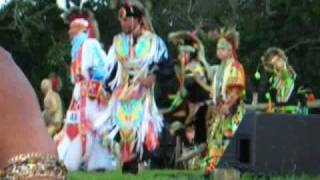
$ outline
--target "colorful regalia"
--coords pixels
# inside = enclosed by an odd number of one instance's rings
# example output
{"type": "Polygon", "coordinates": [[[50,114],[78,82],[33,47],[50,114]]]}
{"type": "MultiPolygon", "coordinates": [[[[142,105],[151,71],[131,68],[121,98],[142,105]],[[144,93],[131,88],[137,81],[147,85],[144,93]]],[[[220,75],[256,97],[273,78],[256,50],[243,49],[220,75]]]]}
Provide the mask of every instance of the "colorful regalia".
{"type": "MultiPolygon", "coordinates": [[[[163,119],[156,105],[154,93],[154,84],[149,88],[142,85],[141,78],[146,78],[155,73],[159,70],[159,64],[163,63],[168,59],[167,48],[163,41],[150,29],[151,23],[147,24],[143,24],[143,29],[141,34],[137,37],[134,44],[134,39],[133,34],[120,33],[114,37],[113,44],[109,50],[107,59],[109,70],[115,71],[115,77],[111,77],[109,72],[106,78],[110,80],[107,84],[113,92],[109,102],[108,109],[95,125],[104,136],[106,142],[118,141],[120,146],[120,161],[123,163],[128,163],[142,158],[143,153],[145,148],[149,152],[153,151],[159,146],[158,137],[163,125],[163,119]]],[[[129,3],[124,5],[119,12],[120,18],[126,18],[126,16],[138,16],[145,20],[145,15],[143,7],[135,1],[129,1],[129,3]],[[131,4],[133,2],[136,4],[131,4]]]]}
{"type": "Polygon", "coordinates": [[[245,72],[237,57],[238,38],[238,34],[236,30],[232,28],[225,31],[222,28],[221,32],[217,33],[215,37],[217,40],[217,51],[221,50],[224,51],[229,51],[230,55],[227,59],[222,59],[219,67],[213,79],[212,86],[212,98],[214,105],[214,107],[211,121],[208,124],[208,133],[207,137],[208,149],[208,153],[205,159],[206,171],[206,175],[208,175],[215,170],[225,151],[243,118],[245,112],[244,105],[242,98],[245,92],[245,72]],[[228,106],[228,112],[222,109],[228,106]]]}
{"type": "Polygon", "coordinates": [[[209,95],[210,89],[209,79],[211,72],[211,68],[207,62],[205,58],[205,53],[203,45],[201,41],[197,38],[195,33],[184,31],[177,31],[169,34],[169,39],[173,44],[177,46],[179,53],[178,57],[178,61],[175,69],[177,78],[179,83],[178,92],[175,96],[169,109],[172,113],[176,120],[182,112],[180,111],[184,112],[182,116],[185,124],[189,124],[193,121],[196,114],[198,110],[201,106],[206,105],[206,101],[209,99],[209,95]],[[197,89],[197,91],[193,90],[197,89]]]}
{"type": "MultiPolygon", "coordinates": [[[[169,33],[168,39],[177,47],[178,53],[175,68],[176,75],[178,82],[178,92],[173,96],[171,104],[167,110],[163,111],[165,118],[173,124],[177,121],[184,123],[187,126],[194,124],[195,137],[193,146],[187,149],[191,151],[198,149],[199,143],[205,143],[206,139],[206,130],[205,119],[208,108],[210,87],[210,81],[209,77],[212,77],[211,67],[206,60],[204,47],[200,39],[197,37],[196,32],[182,31],[169,33]]],[[[176,150],[175,159],[176,161],[175,166],[182,164],[186,165],[186,162],[193,162],[191,167],[196,168],[200,164],[194,160],[199,157],[196,155],[188,160],[184,160],[183,163],[177,163],[179,159],[187,154],[187,151],[180,151],[180,141],[176,141],[176,150]]],[[[176,136],[181,136],[179,132],[176,136]]],[[[199,150],[198,155],[202,152],[199,150]]]]}
{"type": "Polygon", "coordinates": [[[108,140],[113,140],[119,132],[120,136],[121,161],[124,162],[131,160],[137,153],[142,155],[144,144],[149,152],[153,150],[158,146],[157,138],[163,125],[163,120],[156,105],[153,88],[144,88],[139,82],[139,77],[145,77],[156,70],[158,63],[167,59],[167,50],[163,41],[158,36],[146,30],[139,38],[135,46],[130,46],[131,37],[123,33],[115,36],[112,46],[109,51],[107,60],[113,68],[117,68],[115,78],[109,84],[113,92],[109,103],[108,108],[103,117],[96,123],[96,127],[100,128],[104,133],[108,140]]]}
{"type": "Polygon", "coordinates": [[[270,91],[266,95],[267,100],[269,101],[269,105],[266,111],[269,112],[296,113],[299,111],[298,105],[298,89],[295,82],[296,80],[296,74],[294,70],[288,63],[288,59],[284,51],[279,48],[272,47],[267,50],[262,58],[261,58],[264,69],[271,74],[269,79],[270,91]]]}
{"type": "MultiPolygon", "coordinates": [[[[109,170],[115,168],[115,162],[112,155],[105,149],[101,146],[101,139],[93,127],[93,125],[97,119],[107,107],[107,95],[103,88],[103,79],[105,71],[105,67],[106,55],[99,42],[93,38],[89,38],[87,32],[81,29],[72,39],[72,43],[71,56],[72,60],[71,65],[71,80],[74,86],[71,102],[66,115],[65,124],[61,133],[56,138],[58,153],[61,160],[63,160],[69,170],[79,170],[80,168],[88,170],[104,169],[109,170]]],[[[88,20],[77,17],[71,21],[69,33],[75,29],[84,27],[84,29],[88,28],[88,20]]]]}

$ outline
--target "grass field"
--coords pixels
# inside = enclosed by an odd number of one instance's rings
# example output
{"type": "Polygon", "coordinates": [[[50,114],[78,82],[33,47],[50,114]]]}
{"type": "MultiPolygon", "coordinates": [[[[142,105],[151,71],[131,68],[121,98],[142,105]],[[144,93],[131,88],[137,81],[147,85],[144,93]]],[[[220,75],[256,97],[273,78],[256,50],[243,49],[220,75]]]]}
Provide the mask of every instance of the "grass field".
{"type": "MultiPolygon", "coordinates": [[[[91,173],[83,172],[71,173],[69,176],[71,180],[206,180],[203,176],[201,171],[188,171],[166,170],[149,170],[142,173],[144,174],[134,175],[123,175],[120,171],[112,172],[89,172],[91,173]]],[[[297,177],[293,176],[289,177],[256,177],[253,175],[247,174],[243,174],[241,180],[320,180],[320,176],[316,177],[306,176],[301,176],[297,177]]],[[[209,178],[212,179],[214,178],[209,178]]]]}

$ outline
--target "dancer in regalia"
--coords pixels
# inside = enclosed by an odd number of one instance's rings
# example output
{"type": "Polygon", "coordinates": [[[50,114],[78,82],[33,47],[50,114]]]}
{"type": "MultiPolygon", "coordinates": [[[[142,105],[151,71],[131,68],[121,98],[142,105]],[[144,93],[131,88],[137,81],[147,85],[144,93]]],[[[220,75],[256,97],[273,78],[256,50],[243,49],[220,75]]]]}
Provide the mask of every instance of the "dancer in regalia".
{"type": "Polygon", "coordinates": [[[296,113],[304,114],[308,114],[308,110],[307,103],[312,100],[312,91],[301,86],[298,86],[296,82],[297,75],[295,71],[288,61],[288,58],[283,50],[279,48],[273,47],[269,48],[261,58],[263,67],[269,74],[269,90],[266,95],[269,104],[266,109],[267,112],[275,112],[295,114],[296,113]]]}
{"type": "Polygon", "coordinates": [[[205,158],[206,168],[205,175],[210,175],[215,170],[225,151],[243,118],[245,112],[243,100],[243,96],[245,92],[245,73],[243,68],[239,61],[237,53],[239,33],[234,28],[227,29],[222,29],[218,32],[214,33],[213,36],[217,41],[217,45],[216,54],[221,63],[217,71],[214,76],[212,84],[212,98],[214,105],[213,115],[208,127],[208,137],[207,141],[208,145],[208,153],[206,159],[205,158]]]}
{"type": "Polygon", "coordinates": [[[166,45],[154,32],[149,18],[143,6],[139,1],[134,0],[130,0],[121,5],[119,12],[119,19],[123,32],[115,36],[111,47],[108,52],[107,65],[109,72],[107,75],[107,84],[113,92],[106,112],[95,125],[105,137],[105,142],[119,141],[120,147],[120,160],[123,165],[123,172],[128,172],[137,173],[137,163],[143,156],[144,151],[152,152],[159,146],[158,137],[163,125],[163,118],[159,111],[155,101],[154,90],[154,85],[159,69],[161,63],[165,63],[168,58],[166,45]],[[110,71],[115,71],[115,77],[110,77],[110,71]]]}
{"type": "Polygon", "coordinates": [[[177,78],[179,83],[178,92],[175,96],[170,107],[170,111],[173,111],[172,115],[176,114],[174,113],[181,114],[180,111],[184,111],[184,116],[183,120],[185,124],[189,124],[195,121],[195,117],[199,108],[206,105],[206,102],[209,98],[210,86],[210,82],[209,78],[212,73],[210,67],[205,58],[205,53],[203,44],[197,36],[195,32],[194,33],[186,31],[177,31],[169,34],[169,39],[173,44],[177,46],[178,50],[178,61],[175,69],[177,78]]]}
{"type": "Polygon", "coordinates": [[[101,145],[101,138],[96,132],[93,126],[98,117],[107,107],[107,95],[103,88],[103,79],[105,72],[106,55],[100,44],[95,38],[89,37],[91,29],[89,22],[93,21],[92,17],[84,11],[76,11],[69,16],[70,25],[69,32],[72,46],[71,51],[71,80],[74,86],[71,102],[68,108],[63,129],[56,138],[57,146],[60,159],[62,159],[66,165],[68,169],[73,171],[81,169],[90,170],[109,170],[115,168],[115,162],[112,155],[101,145]]]}

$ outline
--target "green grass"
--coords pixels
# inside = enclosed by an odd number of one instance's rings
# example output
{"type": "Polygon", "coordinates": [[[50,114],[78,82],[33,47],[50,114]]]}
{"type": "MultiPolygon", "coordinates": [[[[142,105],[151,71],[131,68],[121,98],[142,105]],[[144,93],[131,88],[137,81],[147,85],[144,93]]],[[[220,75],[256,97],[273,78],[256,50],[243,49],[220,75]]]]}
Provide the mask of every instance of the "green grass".
{"type": "Polygon", "coordinates": [[[269,177],[271,178],[263,177],[255,177],[254,175],[250,174],[246,174],[242,175],[242,176],[241,180],[320,180],[320,176],[314,177],[316,176],[309,176],[305,175],[299,176],[295,176],[279,177],[269,177]]]}
{"type": "MultiPolygon", "coordinates": [[[[206,180],[202,175],[202,171],[194,171],[172,170],[145,170],[142,174],[134,175],[123,175],[120,171],[110,172],[81,172],[69,173],[70,180],[206,180]]],[[[243,174],[241,180],[320,180],[320,176],[316,177],[308,176],[303,176],[295,177],[297,176],[283,177],[273,177],[269,178],[265,177],[256,177],[251,174],[243,174]]]]}
{"type": "Polygon", "coordinates": [[[198,171],[192,172],[188,171],[166,170],[148,170],[150,171],[145,171],[141,174],[135,175],[125,175],[120,172],[121,171],[109,172],[92,172],[88,173],[84,172],[70,173],[69,178],[70,176],[70,180],[172,180],[170,179],[184,180],[203,179],[202,176],[202,172],[198,171]]]}

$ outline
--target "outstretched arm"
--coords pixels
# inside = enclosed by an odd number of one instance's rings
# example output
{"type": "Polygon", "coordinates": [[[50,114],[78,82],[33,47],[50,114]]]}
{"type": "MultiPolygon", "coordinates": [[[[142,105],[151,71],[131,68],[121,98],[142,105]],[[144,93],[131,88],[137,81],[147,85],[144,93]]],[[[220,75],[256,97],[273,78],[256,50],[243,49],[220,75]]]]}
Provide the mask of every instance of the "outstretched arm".
{"type": "Polygon", "coordinates": [[[0,82],[0,115],[1,113],[0,138],[1,145],[0,152],[0,169],[6,166],[9,159],[17,155],[22,154],[35,153],[56,155],[56,151],[53,142],[48,134],[43,121],[41,119],[41,114],[39,105],[35,94],[30,84],[22,72],[14,62],[11,56],[7,51],[0,47],[0,74],[2,75],[2,79],[0,82]]]}

